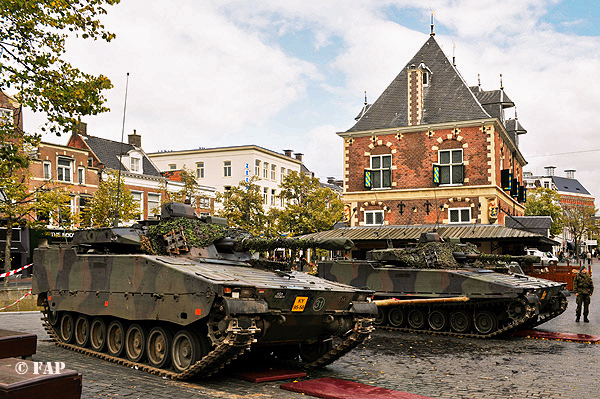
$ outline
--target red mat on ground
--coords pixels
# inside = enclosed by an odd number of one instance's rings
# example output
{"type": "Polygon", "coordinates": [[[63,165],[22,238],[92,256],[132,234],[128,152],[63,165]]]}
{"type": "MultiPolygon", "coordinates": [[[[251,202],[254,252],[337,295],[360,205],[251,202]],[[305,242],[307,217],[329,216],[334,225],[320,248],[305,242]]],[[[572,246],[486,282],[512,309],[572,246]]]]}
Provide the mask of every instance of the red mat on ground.
{"type": "Polygon", "coordinates": [[[512,333],[513,336],[519,336],[526,337],[539,338],[553,340],[565,340],[577,342],[585,342],[600,343],[600,336],[584,334],[566,333],[552,332],[536,330],[520,330],[512,333]]]}
{"type": "Polygon", "coordinates": [[[234,373],[232,375],[238,378],[255,383],[274,381],[289,379],[293,379],[306,377],[307,373],[295,370],[277,369],[271,369],[269,370],[246,371],[242,372],[234,373]]]}
{"type": "Polygon", "coordinates": [[[420,395],[386,389],[345,380],[333,378],[323,378],[319,379],[309,380],[299,382],[282,384],[280,388],[291,391],[326,399],[424,399],[432,399],[432,398],[420,395]]]}

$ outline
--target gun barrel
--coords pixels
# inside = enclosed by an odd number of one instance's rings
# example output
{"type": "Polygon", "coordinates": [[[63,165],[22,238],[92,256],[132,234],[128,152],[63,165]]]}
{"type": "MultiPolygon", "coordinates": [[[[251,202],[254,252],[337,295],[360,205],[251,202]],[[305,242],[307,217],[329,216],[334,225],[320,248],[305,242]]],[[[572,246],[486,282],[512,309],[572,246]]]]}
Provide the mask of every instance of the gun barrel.
{"type": "Polygon", "coordinates": [[[459,297],[435,298],[414,299],[406,300],[401,300],[393,298],[389,299],[379,300],[372,301],[378,306],[382,306],[405,305],[415,304],[434,303],[441,303],[460,302],[464,302],[469,301],[469,298],[465,296],[459,297]]]}

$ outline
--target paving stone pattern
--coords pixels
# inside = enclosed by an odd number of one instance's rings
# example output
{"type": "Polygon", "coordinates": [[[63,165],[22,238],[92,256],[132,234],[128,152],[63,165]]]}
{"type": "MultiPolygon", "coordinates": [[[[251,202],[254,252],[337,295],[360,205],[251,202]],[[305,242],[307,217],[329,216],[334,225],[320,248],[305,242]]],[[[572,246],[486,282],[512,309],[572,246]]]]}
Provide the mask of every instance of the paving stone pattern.
{"type": "MultiPolygon", "coordinates": [[[[334,377],[437,398],[503,398],[551,398],[588,399],[600,397],[600,344],[591,344],[509,337],[488,340],[466,339],[451,337],[376,331],[370,341],[326,368],[308,373],[308,378],[334,377]]],[[[83,374],[83,398],[301,398],[300,394],[279,389],[280,382],[253,384],[222,373],[212,378],[190,382],[171,381],[129,368],[61,349],[51,343],[41,325],[39,313],[25,312],[21,313],[4,313],[0,315],[0,328],[34,333],[38,335],[38,350],[33,361],[63,361],[67,368],[76,370],[83,374]]],[[[558,318],[541,326],[545,330],[600,335],[600,298],[593,296],[589,323],[575,323],[575,296],[570,296],[568,310],[558,318]]],[[[600,291],[600,267],[595,267],[594,282],[600,291]]],[[[254,368],[258,365],[251,364],[245,367],[254,368]]]]}

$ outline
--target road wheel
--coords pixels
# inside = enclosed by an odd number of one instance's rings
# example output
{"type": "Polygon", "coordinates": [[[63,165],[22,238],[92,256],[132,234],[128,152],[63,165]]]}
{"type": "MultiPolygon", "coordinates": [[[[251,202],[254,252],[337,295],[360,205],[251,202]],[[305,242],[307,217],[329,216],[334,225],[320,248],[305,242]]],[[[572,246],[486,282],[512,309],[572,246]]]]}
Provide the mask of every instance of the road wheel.
{"type": "Polygon", "coordinates": [[[401,327],[405,324],[406,320],[406,317],[404,311],[400,308],[393,308],[389,311],[388,316],[389,324],[394,327],[401,327]]]}
{"type": "Polygon", "coordinates": [[[90,337],[90,326],[88,317],[84,315],[79,315],[75,322],[74,333],[74,337],[76,345],[83,348],[88,346],[90,337]]]}
{"type": "Polygon", "coordinates": [[[60,315],[59,312],[51,310],[48,310],[47,315],[47,319],[49,323],[52,326],[57,326],[60,319],[60,315]]]}
{"type": "Polygon", "coordinates": [[[481,334],[484,335],[489,334],[496,330],[498,325],[498,321],[496,316],[494,313],[487,311],[481,311],[476,314],[474,320],[475,329],[481,334]]]}
{"type": "Polygon", "coordinates": [[[136,323],[135,324],[131,324],[127,330],[125,337],[125,349],[126,355],[128,359],[134,362],[141,362],[145,356],[145,351],[147,335],[147,329],[136,323]]]}
{"type": "Polygon", "coordinates": [[[125,348],[125,328],[122,322],[118,320],[113,320],[109,325],[107,329],[107,349],[109,354],[116,357],[120,357],[123,353],[125,348]]]}
{"type": "Polygon", "coordinates": [[[74,324],[73,315],[69,312],[64,312],[61,318],[59,329],[59,334],[60,338],[63,342],[68,343],[72,342],[74,335],[74,324]]]}
{"type": "Polygon", "coordinates": [[[171,354],[173,367],[176,372],[182,372],[193,366],[194,364],[208,353],[208,345],[207,338],[202,339],[189,329],[179,330],[173,339],[173,342],[171,354]]]}
{"type": "Polygon", "coordinates": [[[328,340],[326,341],[318,341],[314,343],[310,344],[306,343],[301,343],[299,346],[299,350],[301,359],[306,363],[311,363],[319,359],[323,356],[330,350],[331,350],[333,345],[332,340],[328,340]]]}
{"type": "Polygon", "coordinates": [[[412,329],[420,329],[424,327],[427,320],[423,311],[419,309],[414,309],[408,312],[408,323],[412,329]]]}
{"type": "Polygon", "coordinates": [[[95,317],[92,321],[89,334],[90,338],[90,345],[94,350],[98,352],[102,352],[106,345],[106,336],[107,332],[106,325],[103,319],[99,317],[95,317]]]}
{"type": "Polygon", "coordinates": [[[450,327],[452,331],[461,334],[469,333],[471,329],[471,318],[470,314],[466,311],[462,310],[458,310],[451,313],[450,320],[450,327]]]}
{"type": "Polygon", "coordinates": [[[447,329],[448,323],[448,317],[445,311],[439,310],[432,310],[429,314],[428,319],[428,323],[431,330],[436,331],[443,331],[447,329]]]}
{"type": "Polygon", "coordinates": [[[378,307],[378,314],[375,318],[374,320],[374,324],[377,326],[381,326],[385,324],[386,316],[387,311],[382,308],[383,307],[378,307]]]}
{"type": "Polygon", "coordinates": [[[148,335],[146,347],[148,362],[153,366],[159,368],[164,368],[169,366],[171,361],[171,354],[172,334],[167,328],[161,327],[154,327],[148,335]]]}

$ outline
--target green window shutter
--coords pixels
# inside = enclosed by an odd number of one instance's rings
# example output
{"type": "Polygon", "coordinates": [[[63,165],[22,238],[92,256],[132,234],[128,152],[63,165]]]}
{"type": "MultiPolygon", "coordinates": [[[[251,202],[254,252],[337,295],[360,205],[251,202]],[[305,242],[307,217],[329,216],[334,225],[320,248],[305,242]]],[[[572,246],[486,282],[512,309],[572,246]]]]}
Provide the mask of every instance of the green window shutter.
{"type": "Polygon", "coordinates": [[[440,184],[440,166],[437,164],[433,164],[433,182],[436,184],[440,184]]]}
{"type": "Polygon", "coordinates": [[[365,169],[364,172],[364,187],[368,189],[371,189],[372,187],[371,174],[371,170],[369,169],[365,169]]]}

